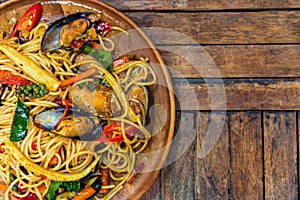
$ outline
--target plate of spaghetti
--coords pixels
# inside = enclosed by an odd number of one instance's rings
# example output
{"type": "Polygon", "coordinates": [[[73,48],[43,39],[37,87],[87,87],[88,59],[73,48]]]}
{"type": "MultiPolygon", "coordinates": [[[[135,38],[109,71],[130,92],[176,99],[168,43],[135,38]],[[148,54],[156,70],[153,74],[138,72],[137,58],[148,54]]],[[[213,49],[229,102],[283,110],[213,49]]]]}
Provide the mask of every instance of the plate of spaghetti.
{"type": "Polygon", "coordinates": [[[0,119],[0,199],[37,200],[45,200],[124,199],[139,199],[150,187],[158,175],[166,159],[173,135],[175,116],[175,106],[170,76],[159,53],[141,30],[128,17],[106,4],[92,0],[88,0],[83,3],[79,0],[65,1],[43,1],[16,0],[0,4],[0,119]]]}

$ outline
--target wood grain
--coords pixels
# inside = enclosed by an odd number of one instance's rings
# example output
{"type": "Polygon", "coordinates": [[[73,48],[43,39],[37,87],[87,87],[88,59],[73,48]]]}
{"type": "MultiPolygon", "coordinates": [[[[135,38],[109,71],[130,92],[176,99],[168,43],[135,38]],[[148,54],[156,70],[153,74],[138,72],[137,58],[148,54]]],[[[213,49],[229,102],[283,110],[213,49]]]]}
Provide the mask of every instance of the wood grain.
{"type": "Polygon", "coordinates": [[[214,9],[212,10],[219,9],[256,9],[293,8],[300,8],[300,3],[296,0],[288,0],[284,1],[274,0],[259,0],[253,1],[237,0],[233,1],[223,0],[207,0],[203,1],[195,0],[188,0],[190,1],[184,0],[147,0],[143,1],[135,0],[130,1],[118,0],[111,1],[107,0],[103,1],[114,6],[119,9],[124,10],[169,10],[186,9],[190,10],[197,9],[214,9]]]}
{"type": "Polygon", "coordinates": [[[297,148],[296,123],[296,112],[286,112],[282,113],[278,112],[264,112],[263,118],[264,128],[264,154],[265,176],[265,199],[298,199],[297,160],[297,148]]]}
{"type": "Polygon", "coordinates": [[[294,43],[298,43],[300,40],[300,28],[299,23],[300,11],[291,11],[287,12],[281,11],[265,11],[263,12],[196,12],[178,13],[142,12],[127,12],[127,15],[137,23],[141,27],[153,27],[164,28],[163,30],[159,30],[156,28],[155,31],[151,30],[145,31],[155,44],[245,44],[294,43]],[[178,32],[187,35],[178,34],[178,32]]]}
{"type": "Polygon", "coordinates": [[[162,191],[162,187],[161,187],[163,183],[162,183],[161,179],[162,181],[162,176],[163,176],[161,172],[150,188],[144,195],[140,200],[160,200],[162,196],[162,191]]]}
{"type": "Polygon", "coordinates": [[[178,128],[173,139],[171,148],[168,157],[167,162],[167,166],[163,169],[164,179],[164,185],[163,200],[184,199],[194,199],[195,193],[195,176],[194,172],[195,156],[195,139],[196,131],[194,128],[194,114],[187,112],[182,112],[179,120],[176,121],[181,124],[177,124],[178,128]]]}
{"type": "Polygon", "coordinates": [[[215,199],[213,200],[222,199],[228,199],[229,181],[230,164],[229,163],[229,152],[228,129],[228,121],[225,113],[221,113],[199,112],[197,115],[197,145],[195,159],[196,157],[196,199],[215,199]]]}
{"type": "MultiPolygon", "coordinates": [[[[299,98],[300,94],[300,82],[296,80],[287,81],[275,80],[263,80],[225,80],[225,85],[218,84],[192,83],[175,83],[174,85],[175,95],[177,99],[177,109],[186,110],[213,110],[225,110],[223,109],[232,110],[300,110],[299,98]],[[213,104],[211,101],[212,94],[214,97],[213,104]],[[225,98],[220,94],[225,92],[225,98]]],[[[209,80],[212,82],[215,80],[209,80]]]]}
{"type": "Polygon", "coordinates": [[[162,55],[167,65],[170,69],[170,72],[174,78],[215,78],[219,77],[226,78],[255,78],[294,77],[300,77],[300,65],[299,61],[300,53],[300,45],[219,45],[215,46],[173,45],[168,46],[157,46],[157,48],[161,50],[162,55]],[[207,54],[203,53],[204,50],[207,54]]]}
{"type": "Polygon", "coordinates": [[[238,112],[230,114],[230,129],[232,168],[232,193],[234,199],[263,199],[264,194],[263,193],[263,150],[262,146],[263,142],[262,139],[261,116],[261,112],[238,112]]]}

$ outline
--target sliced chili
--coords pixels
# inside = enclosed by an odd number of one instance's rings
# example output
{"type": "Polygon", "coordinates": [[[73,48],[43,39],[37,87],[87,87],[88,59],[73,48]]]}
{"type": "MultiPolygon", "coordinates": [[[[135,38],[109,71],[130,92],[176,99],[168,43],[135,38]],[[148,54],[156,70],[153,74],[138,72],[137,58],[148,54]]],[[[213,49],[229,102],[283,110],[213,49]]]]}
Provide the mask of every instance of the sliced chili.
{"type": "MultiPolygon", "coordinates": [[[[105,127],[104,126],[103,133],[98,139],[98,141],[103,142],[119,142],[124,141],[124,139],[121,130],[120,124],[119,122],[115,122],[105,127]],[[114,137],[112,137],[113,133],[115,133],[118,132],[114,137]]],[[[129,125],[125,125],[125,133],[127,138],[130,138],[137,134],[139,131],[136,127],[129,125]]]]}
{"type": "Polygon", "coordinates": [[[43,8],[41,3],[36,3],[28,9],[20,19],[19,21],[14,28],[11,34],[11,36],[16,36],[19,31],[31,31],[39,22],[41,18],[42,14],[43,8]]]}
{"type": "Polygon", "coordinates": [[[115,68],[125,64],[130,61],[128,57],[123,57],[118,59],[114,61],[113,62],[113,68],[115,68]]]}
{"type": "Polygon", "coordinates": [[[0,82],[4,83],[5,84],[17,85],[19,86],[26,85],[30,84],[30,82],[24,78],[18,75],[16,75],[9,71],[4,70],[0,70],[0,82]]]}

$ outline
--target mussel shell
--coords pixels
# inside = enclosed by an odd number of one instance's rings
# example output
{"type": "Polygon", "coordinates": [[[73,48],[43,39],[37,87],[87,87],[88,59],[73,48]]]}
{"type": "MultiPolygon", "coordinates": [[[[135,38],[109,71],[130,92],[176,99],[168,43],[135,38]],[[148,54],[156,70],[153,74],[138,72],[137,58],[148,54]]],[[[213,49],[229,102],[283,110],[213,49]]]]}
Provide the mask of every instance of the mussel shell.
{"type": "Polygon", "coordinates": [[[54,130],[57,123],[58,123],[62,116],[66,108],[64,107],[61,107],[57,108],[53,108],[49,110],[44,111],[34,116],[33,121],[36,126],[43,129],[47,131],[52,131],[54,130]]]}
{"type": "Polygon", "coordinates": [[[74,20],[82,18],[86,19],[88,15],[92,14],[92,12],[79,12],[77,13],[71,14],[67,16],[61,18],[52,23],[47,29],[43,37],[41,45],[41,50],[44,52],[52,51],[61,48],[60,39],[60,35],[62,27],[67,24],[71,24],[74,20]]]}
{"type": "MultiPolygon", "coordinates": [[[[60,120],[66,108],[64,107],[57,107],[48,110],[42,111],[44,112],[39,113],[33,117],[33,121],[36,126],[47,131],[51,131],[55,130],[56,127],[55,127],[60,120]]],[[[71,115],[78,116],[87,116],[87,118],[90,114],[78,109],[75,109],[71,107],[68,111],[67,116],[73,114],[71,115]]]]}
{"type": "Polygon", "coordinates": [[[96,140],[102,135],[103,131],[103,127],[101,123],[97,124],[96,124],[91,131],[83,135],[80,135],[80,139],[84,141],[94,141],[96,140]]]}

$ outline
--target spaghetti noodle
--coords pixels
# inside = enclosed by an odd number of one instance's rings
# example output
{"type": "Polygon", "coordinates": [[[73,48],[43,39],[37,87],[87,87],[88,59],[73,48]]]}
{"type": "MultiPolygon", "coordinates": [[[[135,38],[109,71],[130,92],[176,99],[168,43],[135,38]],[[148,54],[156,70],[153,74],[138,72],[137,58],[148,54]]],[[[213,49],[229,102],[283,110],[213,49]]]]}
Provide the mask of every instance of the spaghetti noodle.
{"type": "MultiPolygon", "coordinates": [[[[15,37],[1,39],[0,44],[8,46],[30,59],[44,70],[54,75],[60,82],[77,75],[81,66],[88,66],[98,68],[98,73],[66,87],[59,88],[43,96],[35,98],[21,98],[17,95],[18,85],[3,85],[1,89],[0,124],[0,182],[8,186],[5,192],[5,199],[15,198],[20,199],[35,194],[37,199],[48,199],[49,191],[53,183],[61,182],[80,181],[81,189],[90,185],[93,178],[83,181],[90,174],[101,177],[101,170],[109,169],[110,184],[102,184],[101,191],[106,189],[107,193],[100,193],[93,197],[97,199],[110,199],[120,190],[133,174],[136,160],[136,154],[142,152],[146,147],[151,136],[145,127],[148,104],[148,95],[146,87],[156,82],[156,77],[146,59],[133,60],[116,67],[110,74],[101,64],[93,59],[88,59],[81,62],[75,61],[80,51],[61,49],[51,52],[43,53],[40,48],[43,36],[48,26],[41,23],[30,31],[29,40],[21,45],[15,37]],[[61,99],[67,99],[74,87],[81,88],[96,82],[98,86],[99,80],[104,80],[104,86],[112,90],[111,102],[112,106],[110,112],[102,116],[96,116],[107,123],[104,127],[114,126],[102,141],[82,141],[77,138],[64,137],[51,131],[47,131],[35,126],[33,117],[50,109],[63,106],[56,100],[61,99]],[[27,135],[21,142],[13,142],[9,139],[14,113],[18,99],[21,99],[29,110],[29,119],[27,135]],[[134,130],[135,134],[128,135],[128,129],[134,130]]],[[[6,70],[27,80],[33,84],[40,84],[37,81],[15,63],[4,53],[0,51],[0,70],[6,70]]],[[[115,45],[111,39],[99,35],[97,41],[104,51],[113,51],[115,45]],[[107,41],[110,45],[106,46],[107,41]]],[[[66,188],[56,191],[56,196],[66,192],[66,188]]],[[[80,191],[71,191],[72,195],[79,195],[80,191]]],[[[90,113],[94,116],[98,113],[90,113]]],[[[94,101],[101,101],[99,98],[94,101]]]]}

